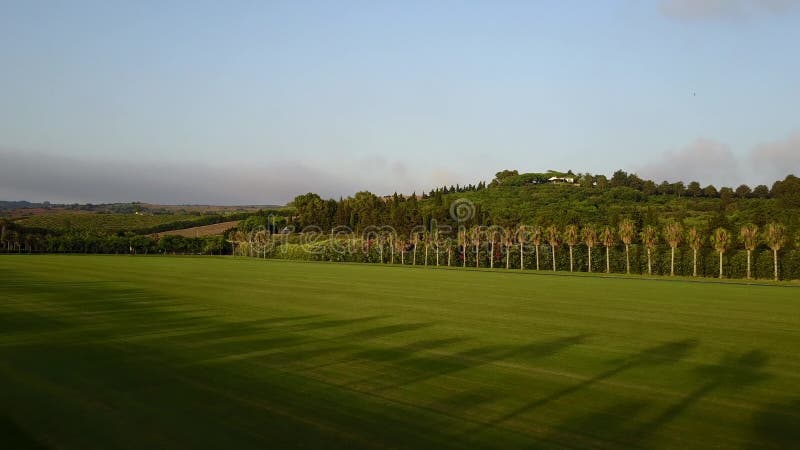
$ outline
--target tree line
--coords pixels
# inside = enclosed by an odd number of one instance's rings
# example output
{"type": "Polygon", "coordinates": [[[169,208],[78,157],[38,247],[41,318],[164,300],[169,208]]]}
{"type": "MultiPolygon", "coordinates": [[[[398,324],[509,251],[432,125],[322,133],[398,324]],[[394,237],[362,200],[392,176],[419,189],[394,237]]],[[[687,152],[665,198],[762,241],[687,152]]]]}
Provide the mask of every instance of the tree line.
{"type": "Polygon", "coordinates": [[[495,226],[478,226],[454,230],[448,226],[437,226],[431,229],[418,227],[407,236],[398,233],[389,226],[371,227],[358,234],[344,227],[325,234],[319,228],[306,229],[303,233],[274,235],[265,230],[232,233],[229,239],[236,254],[269,258],[306,259],[332,261],[351,261],[409,265],[515,269],[522,270],[559,270],[632,274],[704,276],[755,278],[757,271],[761,278],[786,279],[800,279],[800,252],[792,251],[786,261],[781,261],[780,254],[792,241],[784,224],[770,222],[762,231],[756,224],[745,224],[735,232],[720,227],[707,234],[697,227],[684,227],[680,222],[668,221],[663,227],[647,226],[639,230],[631,219],[623,219],[617,227],[588,225],[583,227],[571,224],[561,228],[553,224],[546,226],[520,224],[512,229],[495,226]]]}

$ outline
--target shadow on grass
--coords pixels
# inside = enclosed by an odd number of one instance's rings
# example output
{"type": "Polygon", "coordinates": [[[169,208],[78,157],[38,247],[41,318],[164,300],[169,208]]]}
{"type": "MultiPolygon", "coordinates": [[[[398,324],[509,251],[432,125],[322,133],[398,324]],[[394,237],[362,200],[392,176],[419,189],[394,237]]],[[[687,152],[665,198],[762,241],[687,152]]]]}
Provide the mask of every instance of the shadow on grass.
{"type": "Polygon", "coordinates": [[[541,342],[537,342],[521,346],[485,346],[472,348],[454,353],[435,355],[417,355],[418,350],[406,350],[405,354],[398,348],[390,349],[391,361],[389,373],[374,377],[353,382],[352,385],[365,383],[372,386],[375,391],[383,391],[395,389],[443,376],[505,360],[526,360],[547,357],[584,342],[589,335],[583,334],[541,342]]]}
{"type": "Polygon", "coordinates": [[[631,369],[671,363],[682,359],[698,344],[696,340],[691,339],[665,343],[645,349],[621,361],[621,363],[610,369],[578,383],[557,391],[545,397],[535,400],[492,421],[487,425],[497,425],[571,395],[589,388],[598,383],[631,369]]]}
{"type": "MultiPolygon", "coordinates": [[[[557,442],[573,441],[580,446],[611,448],[652,448],[654,443],[653,439],[664,426],[680,417],[714,391],[739,389],[750,385],[760,383],[769,377],[762,371],[768,360],[768,356],[762,351],[754,350],[737,355],[733,354],[724,355],[718,363],[700,366],[695,371],[700,383],[676,402],[646,421],[636,420],[648,409],[652,409],[653,402],[638,400],[621,402],[606,408],[570,418],[559,425],[553,433],[546,437],[546,441],[557,442]]],[[[758,436],[754,443],[762,442],[766,436],[773,438],[778,437],[776,443],[787,442],[794,437],[798,437],[796,426],[793,432],[787,422],[777,424],[771,419],[778,417],[794,421],[794,425],[799,425],[798,416],[787,416],[773,410],[766,410],[756,422],[758,436]]],[[[694,445],[711,446],[719,443],[713,442],[704,442],[700,435],[694,445]]]]}
{"type": "Polygon", "coordinates": [[[8,417],[0,416],[0,447],[15,450],[46,450],[49,449],[20,427],[8,417]]]}
{"type": "Polygon", "coordinates": [[[754,416],[753,425],[753,438],[749,449],[783,449],[796,448],[800,443],[800,399],[795,399],[784,403],[774,403],[763,406],[754,416]]]}

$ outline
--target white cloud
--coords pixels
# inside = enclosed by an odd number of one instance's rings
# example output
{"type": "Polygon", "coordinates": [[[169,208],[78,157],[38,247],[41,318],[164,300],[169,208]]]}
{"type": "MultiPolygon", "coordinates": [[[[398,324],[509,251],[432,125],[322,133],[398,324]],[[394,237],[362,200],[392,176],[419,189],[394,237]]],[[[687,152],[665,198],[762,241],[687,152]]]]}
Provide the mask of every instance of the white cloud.
{"type": "Polygon", "coordinates": [[[727,145],[710,139],[698,139],[689,145],[677,151],[666,151],[658,160],[645,164],[634,171],[642,177],[658,182],[666,180],[672,182],[681,181],[687,182],[698,181],[702,184],[729,185],[741,181],[739,174],[739,163],[735,155],[727,145]]]}
{"type": "Polygon", "coordinates": [[[782,179],[789,174],[800,175],[800,132],[796,132],[781,140],[765,143],[758,146],[748,155],[749,167],[753,169],[757,173],[759,177],[768,180],[773,180],[782,179]]]}
{"type": "Polygon", "coordinates": [[[790,174],[800,174],[800,132],[795,132],[783,139],[764,143],[738,154],[733,152],[728,145],[711,139],[699,139],[679,150],[665,152],[655,160],[638,167],[634,172],[645,178],[659,182],[665,180],[673,182],[678,181],[697,181],[704,185],[708,184],[735,187],[743,183],[753,186],[760,184],[771,186],[774,181],[781,180],[790,174]]]}
{"type": "Polygon", "coordinates": [[[139,201],[154,203],[183,204],[284,204],[303,192],[315,192],[328,199],[351,195],[357,191],[368,190],[380,195],[396,192],[407,194],[428,190],[444,183],[459,182],[456,176],[443,177],[441,168],[420,164],[412,170],[406,163],[378,157],[350,160],[342,159],[335,163],[300,163],[287,160],[236,164],[228,162],[211,165],[192,162],[128,161],[99,160],[26,152],[0,150],[0,199],[37,201],[93,203],[139,201]]]}

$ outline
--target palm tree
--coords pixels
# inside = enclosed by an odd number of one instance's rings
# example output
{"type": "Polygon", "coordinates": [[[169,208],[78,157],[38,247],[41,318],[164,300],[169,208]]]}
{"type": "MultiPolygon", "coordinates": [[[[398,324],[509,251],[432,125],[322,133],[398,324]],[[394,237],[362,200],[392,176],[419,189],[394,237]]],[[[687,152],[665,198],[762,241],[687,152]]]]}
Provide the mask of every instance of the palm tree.
{"type": "Polygon", "coordinates": [[[236,256],[236,250],[237,246],[243,243],[246,239],[244,233],[241,231],[237,231],[232,233],[229,237],[228,242],[231,243],[232,249],[232,256],[236,256]]]}
{"type": "Polygon", "coordinates": [[[516,239],[519,246],[520,254],[520,270],[524,270],[524,246],[528,239],[528,231],[526,225],[520,224],[517,230],[516,239]]]}
{"type": "Polygon", "coordinates": [[[383,233],[379,233],[376,235],[376,239],[378,246],[379,254],[379,258],[380,264],[384,264],[384,252],[385,240],[385,236],[383,233]]]}
{"type": "Polygon", "coordinates": [[[702,235],[700,231],[695,227],[691,227],[688,231],[687,237],[689,246],[693,249],[693,276],[697,278],[697,257],[699,249],[701,248],[704,240],[702,235]]]}
{"type": "Polygon", "coordinates": [[[256,247],[257,255],[262,254],[265,259],[269,240],[269,233],[266,229],[262,229],[255,233],[254,242],[256,247]]]}
{"type": "Polygon", "coordinates": [[[674,276],[675,254],[675,250],[683,239],[683,229],[680,223],[676,221],[670,221],[665,225],[664,232],[664,236],[671,248],[671,263],[670,276],[674,276]]]}
{"type": "Polygon", "coordinates": [[[429,249],[431,241],[431,236],[430,232],[426,231],[423,232],[423,237],[422,237],[425,250],[424,266],[428,266],[429,253],[429,249]]]}
{"type": "Polygon", "coordinates": [[[395,242],[396,247],[397,245],[397,249],[400,253],[401,259],[401,265],[404,265],[404,256],[407,245],[408,245],[406,240],[404,239],[396,239],[395,242]]]}
{"type": "Polygon", "coordinates": [[[537,225],[532,227],[530,235],[531,242],[535,248],[535,253],[536,271],[540,270],[539,257],[539,250],[542,243],[543,235],[543,231],[541,227],[537,225]]]}
{"type": "Polygon", "coordinates": [[[620,223],[618,229],[619,236],[625,247],[626,257],[626,270],[627,274],[630,274],[630,267],[629,248],[631,244],[635,238],[636,234],[636,229],[635,225],[633,221],[629,219],[623,219],[620,223]]]}
{"type": "Polygon", "coordinates": [[[584,227],[582,231],[583,239],[588,249],[588,272],[591,273],[592,271],[592,249],[596,246],[598,242],[598,238],[597,233],[595,229],[592,225],[587,225],[589,226],[584,227]]]}
{"type": "Polygon", "coordinates": [[[431,237],[432,243],[435,249],[436,266],[438,267],[440,263],[440,250],[442,245],[440,232],[437,227],[433,232],[431,237]]]}
{"type": "Polygon", "coordinates": [[[728,231],[724,228],[720,228],[715,229],[712,238],[712,242],[715,248],[719,254],[719,278],[723,278],[723,256],[729,244],[730,239],[730,235],[728,231]]]}
{"type": "Polygon", "coordinates": [[[753,224],[745,224],[740,228],[739,239],[743,244],[747,252],[747,279],[751,279],[751,255],[753,250],[757,247],[759,238],[759,230],[757,226],[753,224]]]}
{"type": "Polygon", "coordinates": [[[499,240],[500,236],[500,230],[496,226],[492,226],[489,230],[490,250],[490,268],[494,268],[495,250],[495,243],[499,240]]]}
{"type": "Polygon", "coordinates": [[[510,269],[510,258],[511,250],[514,244],[514,237],[515,239],[514,232],[510,229],[505,229],[502,231],[503,237],[503,244],[505,248],[506,258],[506,270],[510,269]]]}
{"type": "Polygon", "coordinates": [[[465,268],[466,266],[467,252],[468,244],[466,228],[462,228],[460,235],[461,237],[462,264],[462,267],[465,268]]]}
{"type": "Polygon", "coordinates": [[[573,248],[579,241],[579,231],[576,225],[571,224],[566,226],[564,233],[564,242],[568,245],[569,249],[570,267],[570,272],[573,272],[573,248]]]}
{"type": "Polygon", "coordinates": [[[472,243],[475,247],[476,268],[480,268],[480,264],[479,253],[481,240],[482,230],[480,226],[475,226],[471,233],[471,237],[472,243]]]}
{"type": "Polygon", "coordinates": [[[615,243],[615,235],[610,227],[606,226],[600,235],[600,239],[605,247],[606,251],[606,273],[610,273],[610,249],[615,243]]]}
{"type": "Polygon", "coordinates": [[[412,265],[416,266],[416,262],[417,258],[416,259],[419,240],[419,232],[414,231],[413,236],[413,252],[412,265]]]}
{"type": "Polygon", "coordinates": [[[647,250],[647,255],[648,275],[652,275],[652,251],[656,246],[658,242],[658,234],[656,228],[649,225],[645,226],[641,234],[641,241],[645,246],[647,250]]]}
{"type": "Polygon", "coordinates": [[[395,262],[395,245],[396,247],[395,241],[396,241],[395,237],[393,233],[388,233],[387,236],[388,246],[390,250],[390,264],[394,264],[395,262]]]}
{"type": "Polygon", "coordinates": [[[556,271],[556,249],[560,243],[560,235],[556,226],[551,224],[545,231],[546,236],[547,240],[551,247],[552,253],[552,261],[553,271],[556,271]]]}
{"type": "Polygon", "coordinates": [[[774,273],[774,280],[778,281],[779,277],[778,262],[778,251],[786,244],[786,229],[784,225],[776,223],[771,223],[765,228],[764,239],[767,244],[773,251],[774,273]]]}
{"type": "Polygon", "coordinates": [[[452,244],[449,238],[445,240],[444,245],[446,245],[447,249],[447,266],[450,267],[451,265],[452,248],[452,244]]]}

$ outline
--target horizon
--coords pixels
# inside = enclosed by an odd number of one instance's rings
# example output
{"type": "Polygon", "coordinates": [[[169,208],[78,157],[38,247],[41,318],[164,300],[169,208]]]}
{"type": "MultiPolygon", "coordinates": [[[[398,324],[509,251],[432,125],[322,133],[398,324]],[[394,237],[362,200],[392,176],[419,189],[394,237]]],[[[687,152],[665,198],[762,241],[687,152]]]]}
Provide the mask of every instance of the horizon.
{"type": "Polygon", "coordinates": [[[402,4],[291,2],[216,4],[179,1],[172,3],[11,3],[0,18],[0,56],[5,64],[0,76],[0,199],[63,203],[130,203],[236,205],[284,204],[305,191],[336,199],[365,189],[378,194],[422,192],[436,187],[490,181],[496,172],[509,169],[532,173],[545,167],[609,175],[618,168],[656,182],[698,181],[704,186],[768,185],[800,171],[800,123],[792,107],[800,102],[795,75],[800,69],[792,43],[800,41],[800,2],[795,0],[656,0],[634,3],[621,0],[591,4],[406,2],[402,4]]]}
{"type": "MultiPolygon", "coordinates": [[[[230,203],[225,204],[203,203],[162,203],[141,201],[137,200],[121,202],[55,202],[47,200],[35,201],[24,199],[17,200],[0,198],[0,203],[27,203],[33,205],[45,205],[49,207],[70,206],[78,205],[83,206],[90,205],[95,206],[129,204],[139,204],[148,206],[199,207],[203,206],[214,207],[242,207],[279,208],[291,205],[296,197],[309,193],[318,194],[312,191],[307,192],[298,192],[295,196],[283,203],[242,203],[238,204],[230,203]]],[[[356,193],[366,191],[380,197],[389,197],[395,195],[402,197],[424,196],[440,189],[457,187],[477,186],[481,184],[488,185],[491,180],[480,180],[469,183],[436,186],[418,191],[406,192],[372,192],[364,189],[340,195],[339,198],[352,198],[356,193]]],[[[773,185],[796,175],[792,173],[785,177],[769,183],[764,183],[757,185],[750,185],[746,183],[739,183],[728,185],[703,184],[696,180],[678,180],[670,181],[666,180],[658,181],[645,178],[641,178],[642,181],[653,181],[657,186],[663,183],[676,184],[682,184],[685,188],[694,183],[698,183],[701,189],[712,187],[718,190],[725,189],[734,190],[739,187],[746,186],[751,189],[761,186],[771,190],[773,185]]],[[[520,173],[518,175],[558,173],[573,173],[577,177],[588,175],[595,177],[604,176],[609,182],[614,174],[574,173],[570,168],[565,172],[549,169],[547,171],[539,172],[520,173]]],[[[327,197],[322,194],[321,198],[336,200],[336,197],[327,197]]],[[[628,173],[618,169],[629,176],[639,176],[634,173],[628,173]]],[[[516,169],[507,169],[512,171],[516,169]]],[[[499,171],[496,175],[500,175],[499,171]]]]}

